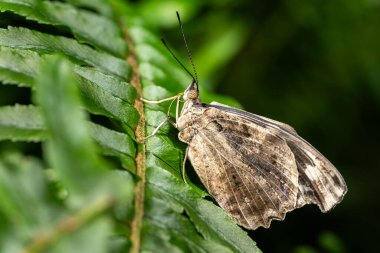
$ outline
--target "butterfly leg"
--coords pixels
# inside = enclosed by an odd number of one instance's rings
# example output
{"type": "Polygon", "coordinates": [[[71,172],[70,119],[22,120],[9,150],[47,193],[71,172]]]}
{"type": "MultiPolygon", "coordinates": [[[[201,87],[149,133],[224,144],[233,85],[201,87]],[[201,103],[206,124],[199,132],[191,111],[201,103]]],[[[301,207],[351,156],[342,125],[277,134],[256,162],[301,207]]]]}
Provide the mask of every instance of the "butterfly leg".
{"type": "Polygon", "coordinates": [[[186,177],[185,165],[187,160],[188,155],[188,151],[189,147],[187,147],[185,151],[185,154],[182,166],[182,178],[185,184],[187,184],[186,177]]]}
{"type": "Polygon", "coordinates": [[[144,142],[149,138],[155,135],[164,124],[168,121],[176,128],[177,128],[177,125],[176,120],[174,122],[169,115],[170,109],[174,101],[177,100],[176,113],[176,118],[177,120],[179,113],[179,106],[180,98],[183,94],[184,93],[179,93],[178,95],[160,100],[155,101],[153,100],[149,100],[142,98],[140,98],[140,100],[146,103],[151,104],[157,104],[162,103],[168,101],[172,101],[172,102],[169,107],[167,114],[167,116],[153,131],[150,135],[145,137],[141,140],[138,142],[144,142]]]}
{"type": "MultiPolygon", "coordinates": [[[[155,104],[157,104],[168,101],[172,101],[172,103],[170,104],[168,112],[166,118],[159,124],[158,125],[149,136],[144,137],[140,142],[144,142],[149,138],[154,136],[164,124],[168,121],[176,128],[177,128],[177,122],[176,122],[179,116],[179,106],[181,101],[180,99],[183,94],[183,93],[178,94],[178,95],[160,100],[156,101],[148,100],[141,98],[139,99],[142,101],[146,103],[155,104]],[[177,100],[176,109],[176,117],[175,122],[169,115],[170,109],[174,100],[177,100]]],[[[185,166],[188,155],[188,146],[185,151],[185,155],[182,166],[182,178],[185,184],[187,184],[185,166]]]]}
{"type": "Polygon", "coordinates": [[[142,98],[140,98],[140,100],[146,103],[153,104],[159,104],[167,101],[171,101],[174,100],[183,95],[183,93],[179,93],[179,94],[172,97],[167,98],[159,100],[149,100],[142,98]]]}
{"type": "Polygon", "coordinates": [[[173,124],[173,123],[176,124],[173,121],[170,117],[171,116],[166,116],[164,120],[160,123],[158,125],[153,131],[151,134],[145,137],[138,142],[144,142],[151,137],[152,137],[162,128],[164,124],[168,121],[173,124]]]}

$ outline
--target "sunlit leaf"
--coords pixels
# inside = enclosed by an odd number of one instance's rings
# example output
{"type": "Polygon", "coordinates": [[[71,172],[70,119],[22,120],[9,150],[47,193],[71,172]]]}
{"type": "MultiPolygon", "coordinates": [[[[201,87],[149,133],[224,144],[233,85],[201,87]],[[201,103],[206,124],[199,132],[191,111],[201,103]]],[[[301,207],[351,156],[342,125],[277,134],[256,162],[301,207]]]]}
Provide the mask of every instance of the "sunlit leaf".
{"type": "Polygon", "coordinates": [[[8,27],[8,29],[0,29],[0,45],[15,48],[31,49],[32,50],[41,53],[51,53],[58,52],[66,55],[77,61],[86,63],[92,66],[96,66],[98,67],[107,73],[115,74],[122,78],[127,78],[130,73],[130,67],[125,61],[103,52],[97,51],[86,45],[80,43],[75,40],[60,36],[56,36],[34,31],[24,28],[8,27]]]}
{"type": "Polygon", "coordinates": [[[25,1],[18,0],[16,1],[9,0],[5,1],[0,1],[0,11],[11,11],[43,24],[62,25],[66,26],[71,29],[73,33],[80,41],[89,43],[93,45],[104,49],[121,57],[125,56],[126,50],[126,45],[123,40],[121,31],[116,24],[104,17],[85,10],[81,10],[67,4],[58,2],[23,0],[25,1]]]}

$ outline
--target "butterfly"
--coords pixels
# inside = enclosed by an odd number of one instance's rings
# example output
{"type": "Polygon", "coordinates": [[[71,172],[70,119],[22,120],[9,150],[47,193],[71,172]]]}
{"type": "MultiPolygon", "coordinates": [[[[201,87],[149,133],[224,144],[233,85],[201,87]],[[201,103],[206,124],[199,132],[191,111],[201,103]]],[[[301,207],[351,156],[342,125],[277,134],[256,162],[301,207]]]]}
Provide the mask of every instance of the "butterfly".
{"type": "MultiPolygon", "coordinates": [[[[179,130],[178,139],[188,144],[184,160],[189,159],[204,186],[217,202],[237,224],[252,230],[262,227],[268,228],[273,220],[284,220],[286,213],[307,204],[316,204],[323,213],[328,211],[341,202],[347,191],[347,186],[341,174],[321,153],[305,140],[289,125],[261,116],[215,102],[206,105],[199,100],[198,78],[194,78],[184,93],[158,101],[142,100],[148,103],[159,103],[171,100],[177,100],[176,115],[176,123],[167,117],[146,139],[154,135],[166,121],[170,121],[179,130]],[[182,97],[185,103],[179,113],[179,104],[182,97]]],[[[183,33],[181,21],[177,12],[178,19],[183,33]]],[[[176,59],[174,55],[163,41],[165,45],[176,59]]]]}

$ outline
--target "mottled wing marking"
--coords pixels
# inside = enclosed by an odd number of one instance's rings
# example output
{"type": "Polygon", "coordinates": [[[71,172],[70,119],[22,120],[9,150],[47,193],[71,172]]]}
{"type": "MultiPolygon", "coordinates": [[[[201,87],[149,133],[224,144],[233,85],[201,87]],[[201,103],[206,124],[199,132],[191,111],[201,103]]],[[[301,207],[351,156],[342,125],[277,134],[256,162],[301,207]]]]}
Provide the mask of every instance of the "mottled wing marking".
{"type": "Polygon", "coordinates": [[[341,201],[347,190],[346,185],[342,176],[328,160],[316,151],[310,145],[306,145],[298,140],[296,141],[292,140],[288,140],[288,144],[295,156],[299,173],[299,194],[297,203],[297,207],[312,203],[317,204],[321,210],[321,211],[326,212],[328,211],[341,201]]]}
{"type": "MultiPolygon", "coordinates": [[[[217,201],[222,208],[239,224],[245,227],[250,228],[255,221],[251,216],[254,213],[259,215],[259,210],[255,207],[258,205],[254,204],[250,206],[245,202],[245,198],[250,195],[244,188],[240,187],[242,185],[241,178],[237,176],[236,170],[225,164],[226,160],[218,154],[216,150],[210,142],[205,142],[201,137],[201,135],[197,135],[193,140],[189,152],[189,156],[192,156],[191,161],[199,176],[209,192],[217,201]],[[202,152],[200,153],[198,149],[202,143],[202,152]],[[202,156],[198,156],[199,153],[202,156]]],[[[255,202],[255,198],[249,198],[250,201],[255,202]]],[[[261,220],[261,216],[257,219],[261,220]]]]}
{"type": "Polygon", "coordinates": [[[209,109],[213,110],[217,109],[228,114],[237,116],[248,120],[253,123],[263,127],[274,134],[279,136],[284,139],[294,155],[296,162],[299,175],[298,182],[299,193],[297,200],[297,207],[312,203],[317,204],[322,211],[326,212],[340,202],[347,191],[347,187],[343,178],[337,169],[317,150],[310,144],[297,134],[295,130],[288,125],[257,115],[230,107],[225,107],[220,104],[212,104],[209,109]]]}
{"type": "Polygon", "coordinates": [[[229,107],[213,104],[204,106],[204,110],[194,109],[189,124],[182,129],[180,136],[182,140],[189,143],[189,157],[198,175],[209,192],[237,223],[249,229],[255,229],[260,226],[268,227],[273,219],[282,220],[287,212],[310,203],[317,204],[324,213],[341,201],[347,190],[343,178],[333,165],[313,147],[299,136],[293,128],[283,123],[229,107]]]}
{"type": "Polygon", "coordinates": [[[284,140],[255,125],[245,120],[232,121],[227,114],[226,117],[216,119],[200,129],[189,144],[189,157],[198,175],[209,192],[226,211],[241,225],[250,229],[255,229],[260,226],[269,227],[271,220],[275,219],[282,220],[287,212],[296,208],[298,174],[294,156],[284,140]]]}

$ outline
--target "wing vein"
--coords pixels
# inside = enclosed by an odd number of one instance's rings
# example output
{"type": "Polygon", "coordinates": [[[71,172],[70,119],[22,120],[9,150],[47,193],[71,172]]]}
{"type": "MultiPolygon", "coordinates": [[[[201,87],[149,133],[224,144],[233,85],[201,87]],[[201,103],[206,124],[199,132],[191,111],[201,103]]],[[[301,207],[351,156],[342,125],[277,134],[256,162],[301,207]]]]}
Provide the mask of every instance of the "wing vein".
{"type": "MultiPolygon", "coordinates": [[[[232,133],[227,133],[230,135],[231,135],[247,139],[248,140],[252,140],[252,139],[242,136],[237,135],[232,133]]],[[[286,169],[288,170],[286,171],[288,171],[295,176],[298,176],[294,171],[286,169]]],[[[277,162],[285,168],[286,168],[288,167],[283,164],[284,163],[279,162],[277,162]]],[[[262,160],[264,160],[268,163],[270,163],[269,161],[263,158],[262,160]]],[[[232,141],[231,139],[226,136],[228,135],[225,135],[228,140],[232,141]]],[[[244,148],[248,151],[252,153],[252,151],[251,150],[244,148]]],[[[262,144],[260,143],[256,141],[254,141],[258,144],[262,144]]],[[[281,172],[277,167],[275,168],[280,172],[281,172]]],[[[275,151],[276,154],[280,154],[280,153],[275,151]]],[[[237,145],[241,145],[235,142],[233,143],[236,143],[237,145]]]]}
{"type": "MultiPolygon", "coordinates": [[[[264,204],[266,203],[258,190],[258,188],[259,187],[264,193],[269,201],[270,201],[277,213],[281,213],[280,212],[278,208],[265,190],[256,179],[255,177],[252,177],[255,182],[255,183],[258,187],[255,187],[255,190],[257,194],[261,200],[264,204]]],[[[221,160],[221,157],[231,164],[234,168],[238,168],[243,171],[247,170],[239,166],[234,165],[231,161],[224,156],[219,150],[215,149],[218,155],[220,160],[221,160]]],[[[235,169],[235,170],[240,178],[241,178],[244,185],[247,190],[253,201],[255,201],[255,199],[252,194],[248,187],[246,185],[240,174],[238,169],[235,169]]],[[[279,188],[277,184],[274,184],[279,191],[288,199],[290,198],[279,188]]],[[[202,132],[200,132],[207,140],[212,146],[212,141],[202,132]]],[[[247,220],[243,212],[237,199],[235,193],[234,195],[236,200],[242,213],[243,213],[245,219],[247,220]]],[[[264,222],[267,220],[263,217],[261,212],[259,212],[261,218],[264,222]]],[[[275,194],[278,200],[281,202],[281,201],[280,197],[276,194],[275,194]]],[[[221,161],[221,162],[226,173],[227,176],[227,172],[225,168],[225,167],[221,161]]],[[[252,209],[251,205],[249,205],[250,208],[253,213],[255,212],[252,209]]],[[[248,176],[248,181],[252,183],[253,183],[253,180],[252,182],[248,176]]],[[[266,174],[264,173],[260,173],[264,176],[266,176],[266,174]]],[[[230,182],[229,183],[232,189],[230,182]]],[[[269,183],[268,179],[267,182],[269,183]]],[[[248,223],[251,225],[249,222],[248,223]]]]}
{"type": "MultiPolygon", "coordinates": [[[[234,190],[229,179],[227,171],[222,161],[220,152],[216,149],[215,149],[217,154],[218,154],[219,159],[224,170],[226,175],[227,180],[233,194],[240,211],[242,214],[247,223],[251,226],[251,224],[250,222],[245,215],[241,207],[234,190]]],[[[200,132],[210,144],[212,146],[213,143],[212,142],[204,133],[200,132]]],[[[260,215],[262,219],[263,217],[261,216],[261,212],[260,215]]],[[[225,158],[224,155],[223,158],[225,158]]],[[[227,158],[226,160],[228,161],[227,158]]]]}
{"type": "MultiPolygon", "coordinates": [[[[265,177],[266,177],[268,182],[270,182],[270,177],[269,179],[268,173],[265,173],[260,166],[255,166],[247,159],[245,159],[247,163],[248,162],[252,166],[256,167],[259,172],[260,170],[260,174],[265,177]]],[[[278,184],[274,184],[277,189],[287,198],[289,197],[279,188],[278,184]]],[[[279,172],[285,176],[289,181],[293,183],[291,179],[290,179],[275,166],[274,166],[277,170],[279,172]]],[[[299,193],[297,192],[295,192],[292,187],[286,187],[295,194],[299,193]]],[[[282,179],[280,177],[276,175],[271,173],[271,175],[278,179],[282,179]]],[[[228,140],[232,142],[233,142],[238,145],[240,146],[242,146],[237,143],[229,139],[228,140]]],[[[244,147],[242,147],[248,151],[248,152],[253,153],[253,152],[249,150],[244,147]]],[[[241,169],[245,170],[244,168],[241,169]]],[[[223,134],[222,136],[224,136],[223,134]]]]}

